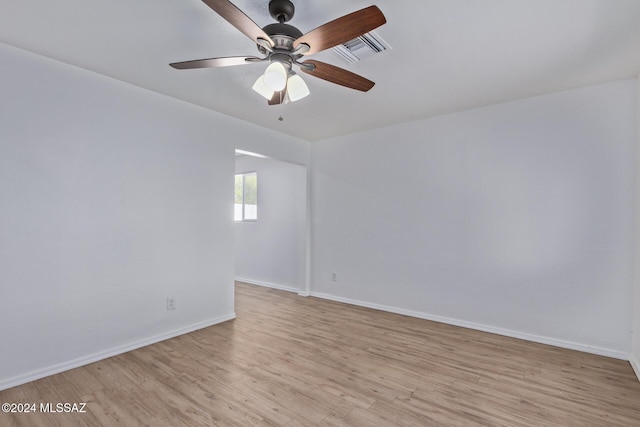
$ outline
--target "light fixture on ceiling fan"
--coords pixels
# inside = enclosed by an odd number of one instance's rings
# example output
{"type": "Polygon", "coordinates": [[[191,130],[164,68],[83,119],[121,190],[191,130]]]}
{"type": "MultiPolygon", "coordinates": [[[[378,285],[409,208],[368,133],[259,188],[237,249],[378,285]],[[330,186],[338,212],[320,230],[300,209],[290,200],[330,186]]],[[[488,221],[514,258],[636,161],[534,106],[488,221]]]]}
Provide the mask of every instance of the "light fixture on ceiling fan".
{"type": "Polygon", "coordinates": [[[227,0],[201,0],[226,20],[256,43],[259,51],[266,56],[261,58],[253,56],[213,58],[172,63],[171,66],[177,69],[188,69],[230,66],[267,61],[271,62],[264,73],[257,79],[252,89],[268,100],[270,106],[299,100],[307,96],[310,92],[304,80],[293,71],[293,65],[298,66],[305,73],[336,84],[365,92],[374,87],[374,82],[344,69],[315,60],[299,61],[304,56],[325,50],[358,37],[386,23],[386,18],[376,6],[371,6],[336,19],[304,34],[295,27],[286,23],[293,17],[295,10],[293,3],[289,0],[270,0],[269,5],[269,13],[277,22],[261,28],[231,2],[227,0]]]}
{"type": "Polygon", "coordinates": [[[308,87],[302,78],[298,74],[291,70],[287,71],[286,67],[278,62],[273,62],[265,71],[265,73],[258,78],[252,87],[252,89],[265,98],[270,101],[277,95],[279,97],[284,95],[285,99],[281,102],[293,102],[302,99],[310,94],[308,87]]]}
{"type": "Polygon", "coordinates": [[[287,56],[279,58],[275,53],[272,57],[271,63],[266,69],[264,73],[255,82],[252,89],[265,98],[272,104],[292,102],[302,99],[310,94],[308,87],[302,78],[293,71],[291,62],[287,56]]]}

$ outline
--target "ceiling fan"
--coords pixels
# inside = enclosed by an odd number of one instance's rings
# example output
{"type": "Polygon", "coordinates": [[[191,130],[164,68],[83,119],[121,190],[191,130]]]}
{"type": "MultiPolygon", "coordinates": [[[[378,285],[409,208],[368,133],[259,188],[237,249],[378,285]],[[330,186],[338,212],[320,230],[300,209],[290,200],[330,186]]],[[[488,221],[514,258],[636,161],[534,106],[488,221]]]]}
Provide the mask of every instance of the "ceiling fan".
{"type": "Polygon", "coordinates": [[[377,6],[371,6],[341,17],[318,27],[304,34],[294,26],[286,23],[293,17],[295,10],[293,3],[289,0],[271,0],[269,4],[270,15],[278,22],[261,28],[229,0],[201,0],[223,18],[255,42],[262,57],[246,56],[221,57],[170,63],[172,67],[178,69],[188,69],[231,66],[262,62],[271,62],[264,74],[260,76],[253,86],[254,90],[267,99],[270,106],[301,99],[309,94],[308,88],[301,77],[293,71],[293,65],[297,66],[305,73],[345,87],[365,92],[371,89],[375,83],[361,76],[336,66],[312,59],[300,61],[303,57],[328,49],[356,38],[386,23],[386,18],[377,6]]]}

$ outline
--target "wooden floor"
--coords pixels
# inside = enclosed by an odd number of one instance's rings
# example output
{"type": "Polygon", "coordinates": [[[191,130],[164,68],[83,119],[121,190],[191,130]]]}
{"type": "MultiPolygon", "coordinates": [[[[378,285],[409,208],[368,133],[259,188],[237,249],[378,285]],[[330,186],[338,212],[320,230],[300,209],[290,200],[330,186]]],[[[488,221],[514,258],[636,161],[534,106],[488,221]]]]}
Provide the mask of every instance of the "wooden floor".
{"type": "Polygon", "coordinates": [[[0,426],[89,426],[218,426],[421,426],[438,425],[463,426],[484,425],[517,426],[640,426],[640,385],[627,362],[547,346],[431,322],[238,283],[236,306],[238,319],[1,392],[0,402],[59,403],[86,402],[86,413],[34,413],[0,414],[0,426]]]}

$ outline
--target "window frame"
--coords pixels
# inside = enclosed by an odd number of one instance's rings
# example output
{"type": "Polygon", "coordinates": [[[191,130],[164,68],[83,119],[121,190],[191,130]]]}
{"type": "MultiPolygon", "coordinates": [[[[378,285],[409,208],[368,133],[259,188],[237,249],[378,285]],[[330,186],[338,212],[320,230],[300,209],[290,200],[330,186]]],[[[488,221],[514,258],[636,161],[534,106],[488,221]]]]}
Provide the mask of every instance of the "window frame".
{"type": "MultiPolygon", "coordinates": [[[[236,219],[234,209],[234,222],[238,223],[245,222],[256,222],[258,217],[257,214],[258,199],[257,180],[257,171],[247,171],[249,172],[236,173],[234,176],[234,189],[235,187],[235,180],[238,176],[242,176],[242,188],[241,219],[236,219]],[[256,193],[255,197],[256,201],[255,205],[256,207],[256,211],[255,218],[249,219],[246,218],[246,211],[245,194],[246,190],[245,184],[247,175],[251,175],[255,176],[256,182],[256,193]]],[[[234,196],[234,206],[237,204],[234,196]]]]}

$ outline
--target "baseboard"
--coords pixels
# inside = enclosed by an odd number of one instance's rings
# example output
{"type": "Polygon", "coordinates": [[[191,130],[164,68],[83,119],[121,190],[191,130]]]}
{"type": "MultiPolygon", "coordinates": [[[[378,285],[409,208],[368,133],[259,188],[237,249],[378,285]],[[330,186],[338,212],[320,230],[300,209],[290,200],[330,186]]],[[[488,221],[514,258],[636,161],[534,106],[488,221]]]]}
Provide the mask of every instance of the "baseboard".
{"type": "Polygon", "coordinates": [[[563,340],[517,331],[495,327],[467,321],[419,312],[388,306],[340,297],[329,294],[312,292],[311,296],[334,301],[397,314],[413,317],[466,328],[524,340],[553,346],[568,349],[604,356],[624,360],[629,360],[629,354],[624,352],[563,340]]]}
{"type": "Polygon", "coordinates": [[[637,358],[633,355],[629,355],[629,361],[639,381],[640,381],[640,363],[637,358]]]}
{"type": "Polygon", "coordinates": [[[290,292],[296,293],[300,294],[301,290],[293,287],[287,286],[251,279],[246,278],[236,277],[235,280],[236,281],[253,285],[270,288],[290,292]]]}
{"type": "Polygon", "coordinates": [[[201,329],[231,320],[236,317],[235,313],[191,325],[165,333],[130,343],[69,361],[54,365],[4,380],[0,380],[0,391],[17,386],[49,376],[115,356],[124,353],[159,342],[201,329]]]}

